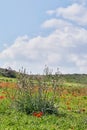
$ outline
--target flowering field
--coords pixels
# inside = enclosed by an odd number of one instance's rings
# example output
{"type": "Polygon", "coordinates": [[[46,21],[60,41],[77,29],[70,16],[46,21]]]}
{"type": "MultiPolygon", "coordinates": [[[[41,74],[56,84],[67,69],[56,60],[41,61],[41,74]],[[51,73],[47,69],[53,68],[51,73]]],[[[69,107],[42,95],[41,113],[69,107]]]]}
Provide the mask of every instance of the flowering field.
{"type": "MultiPolygon", "coordinates": [[[[47,102],[49,106],[46,106],[53,109],[55,105],[56,110],[57,108],[57,113],[54,111],[50,109],[49,112],[47,108],[43,109],[41,108],[43,105],[43,103],[41,107],[41,102],[42,102],[43,102],[43,95],[42,96],[40,92],[39,99],[37,97],[35,94],[38,90],[41,91],[39,87],[39,85],[35,86],[31,87],[34,89],[30,91],[31,88],[27,88],[23,88],[23,92],[21,89],[17,84],[16,82],[11,82],[1,81],[0,84],[0,130],[87,130],[87,86],[83,84],[79,84],[65,83],[61,86],[63,87],[56,87],[56,91],[53,91],[52,86],[51,88],[49,84],[48,87],[49,88],[43,88],[46,89],[42,92],[45,92],[47,97],[44,97],[46,99],[44,103],[49,100],[49,101],[53,99],[54,98],[54,106],[51,106],[53,105],[48,103],[50,102],[47,102]],[[29,90],[31,93],[27,97],[27,91],[25,91],[29,89],[29,90]],[[27,102],[31,102],[31,100],[33,104],[36,103],[35,105],[39,104],[37,105],[39,106],[35,106],[27,102]],[[32,101],[29,97],[30,95],[32,99],[32,101]],[[26,109],[27,108],[31,109],[30,110],[30,111],[26,109]],[[15,104],[16,101],[19,104],[15,104]],[[39,101],[39,102],[36,100],[35,99],[38,99],[39,101]],[[35,95],[36,97],[34,99],[34,96],[35,95]],[[34,95],[32,95],[32,92],[34,95]],[[40,103],[40,99],[41,99],[41,101],[40,103]],[[20,103],[20,107],[19,105],[20,103]]],[[[32,82],[31,85],[32,86],[32,82]]]]}

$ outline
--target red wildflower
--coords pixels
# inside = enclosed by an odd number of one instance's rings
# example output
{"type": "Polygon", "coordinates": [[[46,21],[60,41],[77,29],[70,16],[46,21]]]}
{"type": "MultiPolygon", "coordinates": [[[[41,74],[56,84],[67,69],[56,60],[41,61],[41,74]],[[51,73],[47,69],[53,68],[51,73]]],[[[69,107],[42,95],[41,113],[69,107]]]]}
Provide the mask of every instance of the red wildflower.
{"type": "Polygon", "coordinates": [[[4,96],[0,96],[0,99],[4,99],[6,97],[4,96]]]}
{"type": "Polygon", "coordinates": [[[33,115],[33,116],[40,117],[43,115],[43,112],[39,112],[39,113],[34,112],[33,115]]]}
{"type": "Polygon", "coordinates": [[[39,113],[42,117],[43,113],[43,112],[39,112],[39,113]]]}
{"type": "Polygon", "coordinates": [[[37,117],[41,117],[42,116],[39,112],[37,115],[37,117]]]}

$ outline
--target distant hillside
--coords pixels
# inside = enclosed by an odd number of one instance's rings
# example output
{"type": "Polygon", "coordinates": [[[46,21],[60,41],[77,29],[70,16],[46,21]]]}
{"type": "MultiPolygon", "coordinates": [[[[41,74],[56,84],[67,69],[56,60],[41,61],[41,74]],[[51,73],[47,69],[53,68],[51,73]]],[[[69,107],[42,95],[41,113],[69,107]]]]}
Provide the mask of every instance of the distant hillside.
{"type": "MultiPolygon", "coordinates": [[[[62,74],[61,73],[60,78],[62,77],[66,82],[70,82],[77,83],[87,84],[87,74],[62,74]]],[[[1,68],[0,69],[0,76],[2,76],[12,78],[16,78],[18,73],[18,71],[17,73],[14,69],[13,71],[10,67],[5,69],[1,68]]],[[[33,75],[36,76],[38,75],[33,75]]],[[[42,76],[43,78],[43,75],[42,76]]]]}
{"type": "Polygon", "coordinates": [[[6,67],[6,69],[0,68],[0,76],[8,77],[12,78],[16,78],[17,72],[13,70],[10,68],[7,69],[6,67]]]}
{"type": "Polygon", "coordinates": [[[78,83],[87,84],[87,74],[65,74],[61,76],[68,82],[78,83]]]}

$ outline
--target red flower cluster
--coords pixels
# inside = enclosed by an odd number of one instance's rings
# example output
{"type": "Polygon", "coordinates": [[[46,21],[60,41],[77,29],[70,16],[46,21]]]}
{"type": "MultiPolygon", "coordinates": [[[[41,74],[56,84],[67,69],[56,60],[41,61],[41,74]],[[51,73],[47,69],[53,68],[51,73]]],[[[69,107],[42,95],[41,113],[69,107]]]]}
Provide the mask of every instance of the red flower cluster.
{"type": "Polygon", "coordinates": [[[7,97],[11,98],[13,101],[15,98],[15,96],[14,95],[10,95],[10,93],[3,91],[2,92],[2,96],[0,96],[0,99],[3,99],[7,97]]]}
{"type": "Polygon", "coordinates": [[[4,99],[6,97],[4,96],[0,96],[0,99],[4,99]]]}
{"type": "Polygon", "coordinates": [[[43,116],[43,112],[37,112],[39,113],[35,112],[34,111],[33,116],[39,117],[38,118],[43,116]]]}

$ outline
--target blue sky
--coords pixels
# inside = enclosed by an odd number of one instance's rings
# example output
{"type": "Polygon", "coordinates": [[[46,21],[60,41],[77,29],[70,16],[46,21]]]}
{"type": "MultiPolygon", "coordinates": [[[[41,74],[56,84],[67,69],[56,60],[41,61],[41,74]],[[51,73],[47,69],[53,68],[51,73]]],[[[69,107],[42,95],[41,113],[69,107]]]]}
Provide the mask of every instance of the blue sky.
{"type": "Polygon", "coordinates": [[[28,70],[32,71],[34,73],[41,73],[45,65],[49,66],[49,67],[54,69],[54,72],[58,67],[62,73],[87,73],[87,4],[86,0],[73,0],[36,0],[7,0],[9,1],[4,0],[2,1],[0,0],[0,67],[6,68],[9,66],[13,69],[19,70],[22,66],[28,70]]]}

